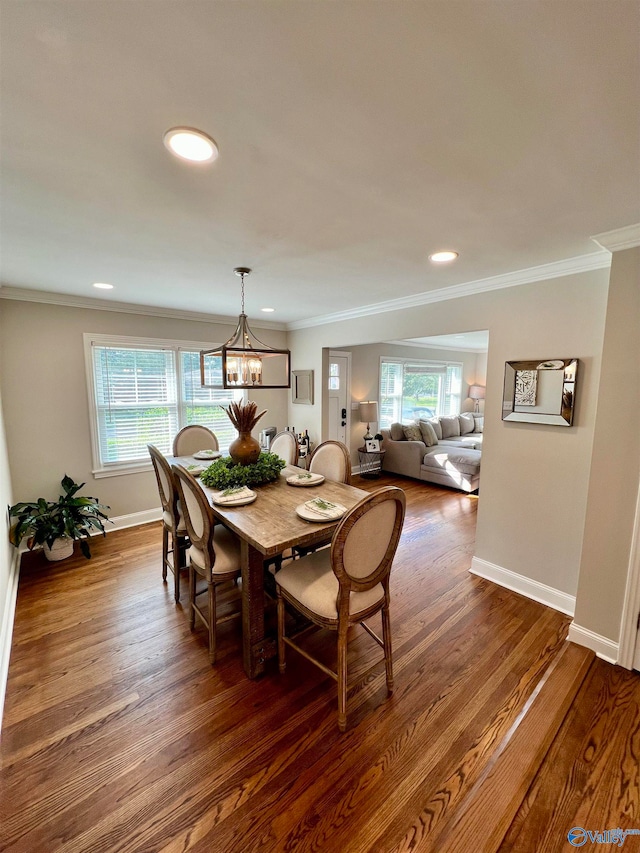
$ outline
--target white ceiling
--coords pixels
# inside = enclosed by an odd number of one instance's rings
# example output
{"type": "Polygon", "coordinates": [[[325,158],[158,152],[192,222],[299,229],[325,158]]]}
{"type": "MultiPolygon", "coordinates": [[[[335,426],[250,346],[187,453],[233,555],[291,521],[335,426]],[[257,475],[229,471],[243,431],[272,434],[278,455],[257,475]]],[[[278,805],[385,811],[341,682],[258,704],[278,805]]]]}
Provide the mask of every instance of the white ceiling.
{"type": "Polygon", "coordinates": [[[136,0],[130,3],[113,0],[1,0],[2,203],[0,280],[2,285],[226,315],[239,313],[239,281],[231,271],[239,264],[255,268],[247,283],[247,314],[255,318],[264,304],[277,308],[268,318],[285,324],[600,251],[589,236],[640,221],[639,54],[640,3],[635,0],[432,0],[360,2],[356,0],[136,0]],[[218,140],[220,158],[210,166],[192,166],[171,157],[162,144],[162,132],[178,123],[198,127],[218,140]],[[436,268],[426,258],[431,251],[453,247],[461,253],[455,265],[436,268]],[[109,296],[90,288],[94,280],[114,283],[109,296]]]}
{"type": "Polygon", "coordinates": [[[476,352],[485,352],[488,350],[489,338],[489,332],[486,330],[436,336],[429,336],[405,339],[401,341],[390,341],[387,343],[401,343],[404,345],[414,345],[428,348],[447,349],[476,352]]]}

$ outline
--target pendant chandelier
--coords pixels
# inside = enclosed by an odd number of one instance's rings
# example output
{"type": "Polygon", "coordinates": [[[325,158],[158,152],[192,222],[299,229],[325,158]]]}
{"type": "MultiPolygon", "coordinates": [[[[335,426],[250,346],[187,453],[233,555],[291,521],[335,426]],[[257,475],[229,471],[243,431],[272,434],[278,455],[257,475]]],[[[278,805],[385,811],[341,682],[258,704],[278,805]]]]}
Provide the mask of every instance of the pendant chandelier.
{"type": "Polygon", "coordinates": [[[239,267],[233,270],[241,279],[241,311],[235,331],[231,338],[223,345],[214,349],[200,352],[201,386],[213,388],[290,388],[290,351],[286,349],[274,349],[260,341],[249,327],[244,306],[244,278],[251,273],[251,268],[239,267]]]}

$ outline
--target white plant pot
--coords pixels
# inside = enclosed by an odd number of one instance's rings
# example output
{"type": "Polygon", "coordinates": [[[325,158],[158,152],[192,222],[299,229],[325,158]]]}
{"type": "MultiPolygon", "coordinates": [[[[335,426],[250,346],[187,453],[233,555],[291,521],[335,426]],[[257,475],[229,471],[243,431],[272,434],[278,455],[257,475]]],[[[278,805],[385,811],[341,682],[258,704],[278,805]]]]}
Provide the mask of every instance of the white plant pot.
{"type": "Polygon", "coordinates": [[[57,561],[65,559],[69,557],[73,554],[74,546],[74,540],[66,536],[54,540],[51,547],[44,543],[44,553],[47,560],[52,561],[57,561]]]}

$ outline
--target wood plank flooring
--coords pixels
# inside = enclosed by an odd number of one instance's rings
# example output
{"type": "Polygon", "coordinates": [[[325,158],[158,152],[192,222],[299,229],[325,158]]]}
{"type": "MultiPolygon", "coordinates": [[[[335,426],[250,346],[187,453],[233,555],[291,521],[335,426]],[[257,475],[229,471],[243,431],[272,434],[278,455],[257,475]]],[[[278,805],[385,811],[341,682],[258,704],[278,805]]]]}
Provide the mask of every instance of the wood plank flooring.
{"type": "MultiPolygon", "coordinates": [[[[381,655],[365,632],[355,633],[349,647],[350,680],[347,733],[338,733],[336,684],[291,650],[285,676],[269,661],[265,677],[252,683],[243,675],[239,619],[220,626],[218,663],[209,667],[204,629],[190,634],[186,612],[161,580],[159,525],[151,524],[92,540],[92,561],[77,557],[58,565],[33,558],[21,574],[0,753],[0,850],[32,853],[125,851],[235,853],[301,851],[377,853],[456,849],[456,839],[474,819],[473,800],[491,804],[491,772],[498,786],[518,785],[521,794],[505,826],[466,848],[486,852],[568,850],[567,831],[578,824],[588,829],[640,826],[638,756],[640,749],[640,677],[597,661],[565,641],[569,618],[468,573],[474,546],[477,497],[386,475],[376,482],[354,477],[354,484],[370,490],[394,482],[407,493],[407,517],[391,580],[395,692],[387,699],[382,660],[371,674],[358,678],[381,655]],[[510,769],[518,730],[527,742],[533,760],[522,769],[510,769]]],[[[331,656],[335,635],[315,632],[308,641],[331,656]]],[[[239,592],[230,585],[225,606],[234,607],[239,592]]],[[[490,828],[506,817],[488,812],[484,821],[490,828]]],[[[627,838],[626,849],[640,849],[640,836],[627,838]]]]}

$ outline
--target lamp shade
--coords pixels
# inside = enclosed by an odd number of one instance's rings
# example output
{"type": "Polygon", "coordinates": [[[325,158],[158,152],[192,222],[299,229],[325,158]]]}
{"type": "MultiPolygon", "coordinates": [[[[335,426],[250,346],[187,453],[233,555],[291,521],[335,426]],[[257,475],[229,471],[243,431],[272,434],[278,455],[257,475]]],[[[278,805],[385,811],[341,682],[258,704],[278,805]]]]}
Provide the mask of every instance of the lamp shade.
{"type": "Polygon", "coordinates": [[[471,385],[469,388],[469,392],[468,397],[474,400],[481,400],[485,399],[485,387],[477,385],[471,385]]]}
{"type": "Polygon", "coordinates": [[[378,421],[378,401],[364,401],[359,403],[359,420],[364,423],[370,424],[378,421]]]}

